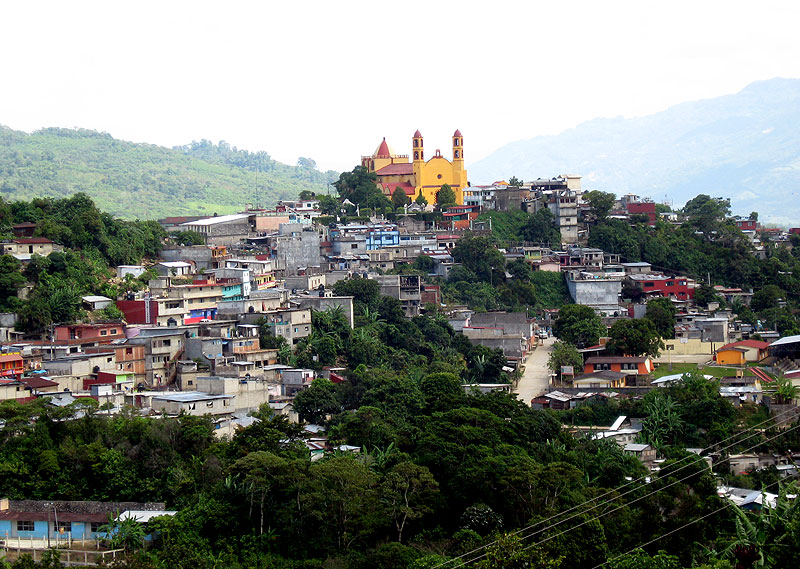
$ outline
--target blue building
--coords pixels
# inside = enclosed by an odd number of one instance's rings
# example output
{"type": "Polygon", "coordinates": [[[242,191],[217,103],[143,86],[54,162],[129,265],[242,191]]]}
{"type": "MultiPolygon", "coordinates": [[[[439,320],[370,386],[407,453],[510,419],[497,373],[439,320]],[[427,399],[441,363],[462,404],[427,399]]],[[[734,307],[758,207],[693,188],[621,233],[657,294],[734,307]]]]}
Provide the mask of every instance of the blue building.
{"type": "Polygon", "coordinates": [[[110,518],[128,511],[151,512],[166,516],[175,512],[166,512],[164,503],[74,501],[10,500],[3,497],[0,501],[0,539],[8,540],[14,538],[41,540],[80,539],[101,539],[107,536],[99,529],[108,523],[110,518]]]}

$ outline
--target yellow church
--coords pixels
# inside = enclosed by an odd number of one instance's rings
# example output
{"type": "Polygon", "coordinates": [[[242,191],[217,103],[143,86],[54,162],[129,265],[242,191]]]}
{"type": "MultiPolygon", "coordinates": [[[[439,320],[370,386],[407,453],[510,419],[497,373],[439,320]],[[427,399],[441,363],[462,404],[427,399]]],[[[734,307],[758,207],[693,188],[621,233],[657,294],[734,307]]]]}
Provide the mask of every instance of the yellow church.
{"type": "Polygon", "coordinates": [[[400,155],[394,154],[384,138],[372,156],[362,156],[362,164],[367,170],[376,174],[378,186],[385,195],[390,197],[398,186],[403,189],[408,197],[415,200],[421,193],[430,205],[436,203],[436,195],[443,184],[448,184],[455,193],[457,204],[463,205],[463,189],[468,186],[467,173],[464,167],[463,140],[460,130],[456,130],[452,137],[453,160],[450,161],[443,156],[438,148],[429,160],[425,161],[424,143],[422,134],[417,129],[412,138],[413,161],[409,162],[409,155],[400,155]]]}

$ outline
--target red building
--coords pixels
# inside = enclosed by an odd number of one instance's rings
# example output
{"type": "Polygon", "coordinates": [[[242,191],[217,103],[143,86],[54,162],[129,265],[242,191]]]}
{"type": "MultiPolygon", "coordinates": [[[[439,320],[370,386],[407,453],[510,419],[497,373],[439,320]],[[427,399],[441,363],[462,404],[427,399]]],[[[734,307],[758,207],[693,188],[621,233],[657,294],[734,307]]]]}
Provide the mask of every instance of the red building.
{"type": "Polygon", "coordinates": [[[694,294],[694,289],[688,286],[688,281],[686,277],[671,277],[659,274],[634,274],[627,277],[634,285],[641,289],[646,296],[662,296],[678,300],[689,300],[693,298],[694,294]]]}
{"type": "Polygon", "coordinates": [[[71,340],[80,340],[80,343],[109,343],[116,340],[125,338],[124,324],[120,322],[112,322],[108,323],[76,324],[55,326],[55,340],[59,342],[68,342],[71,340]]]}
{"type": "Polygon", "coordinates": [[[627,204],[627,210],[629,215],[647,215],[649,220],[648,225],[655,225],[656,217],[656,210],[654,202],[633,202],[627,204]]]}
{"type": "Polygon", "coordinates": [[[751,219],[739,219],[741,220],[736,220],[736,224],[738,228],[742,231],[756,231],[758,228],[758,221],[751,219]]]}

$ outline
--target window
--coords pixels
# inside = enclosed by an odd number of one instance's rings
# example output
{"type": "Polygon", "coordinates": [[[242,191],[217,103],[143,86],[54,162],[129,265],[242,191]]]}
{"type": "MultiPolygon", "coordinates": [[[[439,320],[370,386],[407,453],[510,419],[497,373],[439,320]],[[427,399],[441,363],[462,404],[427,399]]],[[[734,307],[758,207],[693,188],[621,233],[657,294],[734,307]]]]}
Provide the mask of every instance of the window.
{"type": "Polygon", "coordinates": [[[53,525],[55,531],[60,533],[64,533],[71,532],[72,528],[71,527],[71,522],[54,522],[53,525]]]}
{"type": "Polygon", "coordinates": [[[117,334],[117,329],[111,329],[110,332],[110,334],[115,335],[113,334],[117,334]]]}
{"type": "Polygon", "coordinates": [[[133,349],[131,348],[126,348],[125,350],[125,354],[128,355],[132,355],[133,351],[133,349]]]}
{"type": "Polygon", "coordinates": [[[171,340],[167,339],[163,341],[163,346],[170,346],[171,344],[171,340]]]}
{"type": "Polygon", "coordinates": [[[90,529],[91,533],[96,533],[100,532],[103,525],[106,525],[102,522],[91,522],[91,524],[90,529]]]}
{"type": "Polygon", "coordinates": [[[673,281],[667,281],[666,284],[667,287],[670,287],[675,286],[675,282],[673,281]]]}
{"type": "Polygon", "coordinates": [[[351,249],[357,249],[357,244],[352,244],[351,247],[351,249]]]}
{"type": "Polygon", "coordinates": [[[214,405],[214,401],[210,401],[206,403],[206,407],[208,408],[212,408],[214,405]]]}
{"type": "Polygon", "coordinates": [[[223,406],[228,407],[231,405],[230,400],[226,399],[224,399],[223,402],[223,406]]]}
{"type": "Polygon", "coordinates": [[[654,287],[654,283],[652,282],[645,282],[644,285],[644,287],[654,287]]]}
{"type": "Polygon", "coordinates": [[[101,336],[106,336],[108,333],[108,331],[106,330],[101,330],[100,333],[101,336]]]}
{"type": "Polygon", "coordinates": [[[17,532],[31,532],[35,530],[35,526],[33,521],[26,521],[19,520],[17,523],[17,532]]]}
{"type": "Polygon", "coordinates": [[[192,380],[188,380],[187,384],[191,386],[192,384],[193,386],[193,382],[192,380]]]}
{"type": "Polygon", "coordinates": [[[196,404],[194,403],[189,403],[188,405],[188,409],[191,410],[195,410],[196,406],[196,404]]]}

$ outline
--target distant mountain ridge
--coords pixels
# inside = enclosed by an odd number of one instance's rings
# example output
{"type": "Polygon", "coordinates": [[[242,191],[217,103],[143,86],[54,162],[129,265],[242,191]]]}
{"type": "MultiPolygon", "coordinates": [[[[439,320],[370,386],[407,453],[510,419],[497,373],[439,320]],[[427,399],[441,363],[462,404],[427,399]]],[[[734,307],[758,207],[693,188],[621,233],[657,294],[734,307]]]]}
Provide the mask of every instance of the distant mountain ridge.
{"type": "Polygon", "coordinates": [[[79,192],[87,193],[102,210],[124,218],[153,219],[170,215],[206,215],[230,213],[243,209],[247,203],[273,204],[279,199],[294,199],[303,190],[326,192],[328,182],[339,178],[336,172],[318,172],[310,159],[301,159],[303,166],[290,166],[275,161],[265,152],[253,153],[237,149],[223,142],[214,144],[206,140],[171,149],[154,145],[134,143],[115,139],[108,134],[80,129],[48,128],[29,134],[0,126],[0,196],[7,201],[40,197],[64,197],[79,192]]]}
{"type": "Polygon", "coordinates": [[[658,113],[640,118],[604,118],[588,121],[554,136],[542,136],[509,144],[469,167],[471,184],[487,183],[514,175],[524,180],[570,173],[583,175],[583,188],[648,196],[659,202],[667,198],[678,207],[699,193],[731,198],[733,210],[738,214],[759,211],[763,222],[800,225],[800,83],[800,79],[773,79],[752,83],[736,94],[680,104],[658,113]]]}

